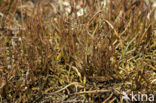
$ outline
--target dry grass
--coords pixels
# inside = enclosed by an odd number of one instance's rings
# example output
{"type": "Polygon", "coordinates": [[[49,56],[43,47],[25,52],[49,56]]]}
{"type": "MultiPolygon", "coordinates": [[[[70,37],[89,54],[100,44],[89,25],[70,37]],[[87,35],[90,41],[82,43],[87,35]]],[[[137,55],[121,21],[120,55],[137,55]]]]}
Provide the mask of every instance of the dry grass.
{"type": "Polygon", "coordinates": [[[48,0],[36,3],[23,1],[24,0],[0,0],[0,77],[0,103],[32,103],[30,102],[39,103],[71,103],[121,103],[121,95],[122,91],[129,93],[130,91],[156,94],[156,32],[153,31],[156,29],[156,21],[154,18],[154,14],[155,8],[152,7],[152,2],[148,3],[143,0],[113,0],[109,2],[104,6],[100,0],[84,0],[80,2],[74,2],[74,0],[69,2],[69,6],[62,6],[61,10],[59,3],[54,2],[51,4],[48,0]],[[83,10],[83,15],[79,17],[78,11],[83,10]],[[70,12],[65,11],[69,7],[72,7],[70,12]],[[80,5],[79,9],[75,6],[80,5]]]}

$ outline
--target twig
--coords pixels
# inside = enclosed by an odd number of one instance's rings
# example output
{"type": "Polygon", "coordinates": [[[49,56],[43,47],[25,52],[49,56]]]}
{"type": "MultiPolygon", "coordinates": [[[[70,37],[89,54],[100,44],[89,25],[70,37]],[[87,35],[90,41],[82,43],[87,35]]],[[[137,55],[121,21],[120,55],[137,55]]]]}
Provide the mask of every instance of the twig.
{"type": "Polygon", "coordinates": [[[108,102],[110,103],[114,103],[114,102],[116,99],[116,97],[113,98],[113,99],[108,102]]]}
{"type": "Polygon", "coordinates": [[[107,98],[101,103],[107,103],[108,99],[109,101],[110,99],[113,95],[113,93],[111,93],[108,98],[107,98]]]}
{"type": "Polygon", "coordinates": [[[70,94],[70,95],[79,94],[90,94],[99,93],[112,92],[110,90],[100,89],[102,90],[97,90],[87,91],[79,92],[70,94]]]}
{"type": "MultiPolygon", "coordinates": [[[[48,93],[51,94],[55,94],[64,90],[70,86],[74,85],[77,86],[78,86],[82,88],[84,87],[77,82],[73,82],[67,85],[63,88],[59,90],[52,93],[48,93]]],[[[49,87],[45,92],[47,93],[47,92],[52,90],[53,88],[50,89],[49,87]]]]}

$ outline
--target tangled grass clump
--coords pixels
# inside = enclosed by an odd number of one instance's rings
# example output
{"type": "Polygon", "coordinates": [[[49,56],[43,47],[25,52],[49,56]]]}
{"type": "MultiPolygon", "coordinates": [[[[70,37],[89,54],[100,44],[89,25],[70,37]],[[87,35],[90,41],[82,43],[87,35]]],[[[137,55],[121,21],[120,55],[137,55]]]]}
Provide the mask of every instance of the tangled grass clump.
{"type": "Polygon", "coordinates": [[[54,2],[46,1],[33,2],[24,0],[1,0],[0,3],[0,102],[5,103],[33,103],[58,103],[62,102],[73,103],[122,103],[122,92],[125,91],[128,95],[131,91],[156,95],[156,31],[155,33],[156,25],[156,21],[154,17],[155,8],[152,5],[152,1],[147,2],[144,0],[113,0],[109,1],[91,0],[68,1],[68,7],[55,1],[54,2]],[[82,15],[77,15],[80,10],[82,15]],[[69,8],[70,12],[66,12],[67,8],[69,8]]]}

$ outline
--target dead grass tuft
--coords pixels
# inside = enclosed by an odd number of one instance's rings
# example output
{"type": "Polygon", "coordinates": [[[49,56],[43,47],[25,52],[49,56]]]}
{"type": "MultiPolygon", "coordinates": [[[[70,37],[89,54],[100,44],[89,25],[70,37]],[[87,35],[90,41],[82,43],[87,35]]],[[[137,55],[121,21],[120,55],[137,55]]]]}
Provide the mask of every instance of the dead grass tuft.
{"type": "Polygon", "coordinates": [[[84,0],[55,1],[51,2],[50,0],[34,2],[31,2],[35,0],[1,0],[0,3],[0,102],[5,103],[24,102],[22,103],[39,102],[53,102],[94,103],[121,103],[121,95],[124,90],[127,94],[131,91],[145,93],[155,94],[156,88],[156,42],[155,28],[156,24],[154,16],[155,9],[151,1],[145,2],[147,0],[108,0],[104,1],[100,0],[84,0]]]}

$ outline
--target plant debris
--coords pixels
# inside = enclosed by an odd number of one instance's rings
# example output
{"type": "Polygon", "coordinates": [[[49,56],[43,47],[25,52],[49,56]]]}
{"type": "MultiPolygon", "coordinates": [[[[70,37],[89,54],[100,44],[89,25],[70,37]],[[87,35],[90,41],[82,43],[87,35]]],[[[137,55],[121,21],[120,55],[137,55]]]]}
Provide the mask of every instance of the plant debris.
{"type": "MultiPolygon", "coordinates": [[[[122,96],[124,92],[129,96],[131,92],[146,94],[152,94],[156,96],[156,17],[156,10],[155,3],[151,0],[57,0],[0,0],[0,103],[125,103],[123,102],[132,103],[132,100],[123,100],[122,96]]],[[[140,101],[141,103],[146,101],[140,101]]]]}

